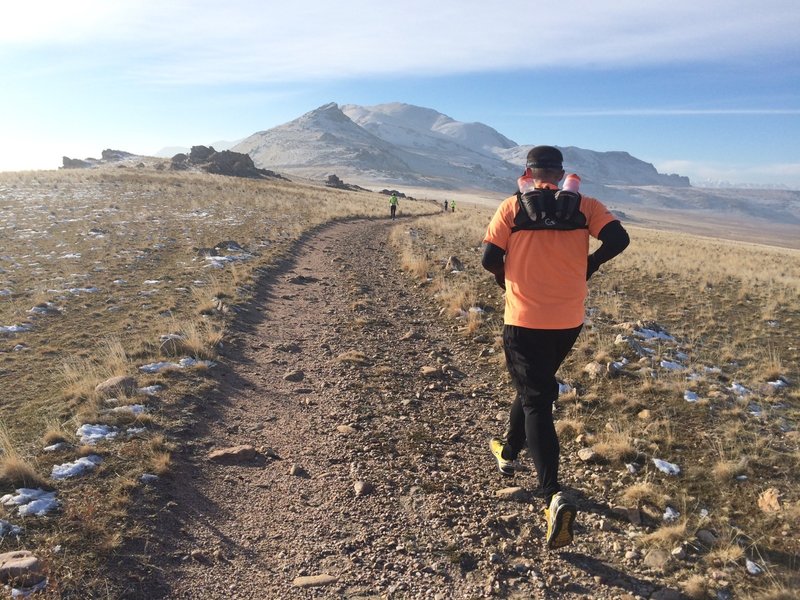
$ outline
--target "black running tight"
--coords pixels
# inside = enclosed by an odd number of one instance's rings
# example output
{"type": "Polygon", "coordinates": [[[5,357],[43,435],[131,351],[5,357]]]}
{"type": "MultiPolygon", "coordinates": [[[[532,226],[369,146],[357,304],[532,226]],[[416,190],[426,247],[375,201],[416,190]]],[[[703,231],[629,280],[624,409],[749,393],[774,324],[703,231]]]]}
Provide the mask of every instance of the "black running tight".
{"type": "Polygon", "coordinates": [[[513,460],[526,445],[534,462],[540,484],[546,500],[561,489],[558,482],[559,444],[554,425],[553,404],[558,396],[558,383],[555,376],[559,367],[570,351],[582,329],[582,325],[575,328],[554,330],[532,329],[505,324],[503,332],[504,348],[507,366],[516,392],[510,411],[504,458],[513,460]]]}

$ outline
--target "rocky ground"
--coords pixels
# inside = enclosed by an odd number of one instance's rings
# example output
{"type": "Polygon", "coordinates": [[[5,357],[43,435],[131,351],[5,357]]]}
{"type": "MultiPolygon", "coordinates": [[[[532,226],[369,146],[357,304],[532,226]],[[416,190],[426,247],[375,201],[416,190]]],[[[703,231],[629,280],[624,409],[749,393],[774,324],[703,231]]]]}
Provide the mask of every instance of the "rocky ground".
{"type": "Polygon", "coordinates": [[[632,541],[637,527],[604,500],[613,472],[592,471],[564,444],[561,480],[580,508],[574,544],[559,552],[545,550],[541,499],[537,497],[534,471],[522,470],[512,479],[501,477],[487,448],[488,438],[502,432],[502,416],[512,397],[493,338],[466,335],[440,313],[427,288],[416,285],[401,271],[387,239],[390,222],[356,221],[326,226],[298,244],[292,258],[265,277],[252,303],[244,308],[218,371],[215,393],[198,404],[197,429],[188,433],[175,455],[173,475],[156,483],[141,500],[146,533],[128,548],[137,561],[119,563],[119,582],[130,598],[483,598],[679,598],[674,582],[660,570],[658,555],[644,557],[632,541]]]}

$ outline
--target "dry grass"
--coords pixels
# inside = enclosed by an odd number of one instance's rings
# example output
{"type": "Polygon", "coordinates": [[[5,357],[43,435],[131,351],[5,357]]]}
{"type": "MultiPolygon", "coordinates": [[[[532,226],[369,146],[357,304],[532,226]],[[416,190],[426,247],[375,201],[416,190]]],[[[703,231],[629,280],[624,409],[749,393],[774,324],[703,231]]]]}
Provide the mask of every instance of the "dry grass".
{"type": "MultiPolygon", "coordinates": [[[[2,372],[15,385],[4,396],[0,417],[7,425],[8,452],[3,455],[3,494],[19,483],[45,484],[31,465],[41,461],[44,471],[65,455],[40,454],[42,446],[74,439],[77,426],[86,423],[143,428],[144,432],[100,444],[66,450],[69,459],[102,452],[102,487],[93,476],[56,486],[67,511],[30,532],[26,543],[29,547],[63,545],[74,593],[93,598],[106,583],[98,574],[104,553],[116,548],[125,531],[119,529],[131,490],[144,470],[166,475],[172,467],[170,432],[186,419],[185,399],[205,392],[210,368],[174,369],[147,376],[138,369],[146,363],[182,358],[215,359],[238,303],[247,302],[262,271],[284,256],[303,233],[321,224],[344,217],[386,217],[383,203],[375,203],[375,194],[346,192],[282,181],[258,181],[197,174],[115,169],[0,174],[0,237],[3,241],[0,276],[0,326],[28,325],[23,333],[0,333],[2,372]],[[117,394],[116,404],[109,404],[94,391],[97,384],[114,375],[132,375],[140,386],[159,384],[164,388],[155,396],[117,394]],[[221,251],[231,256],[231,262],[211,261],[202,250],[231,240],[245,251],[221,251]],[[112,412],[111,407],[145,403],[146,413],[112,412]],[[179,335],[177,343],[161,345],[160,335],[168,333],[179,335]],[[23,350],[10,352],[18,343],[23,350]],[[36,306],[42,314],[28,312],[36,306]]],[[[403,214],[423,214],[434,210],[428,203],[408,201],[403,214]]]]}
{"type": "MultiPolygon", "coordinates": [[[[579,392],[558,402],[571,412],[556,425],[567,448],[578,433],[610,463],[598,468],[618,473],[619,463],[634,458],[644,468],[620,494],[625,506],[638,505],[657,520],[667,505],[681,510],[683,522],[655,531],[650,543],[665,545],[694,536],[689,523],[725,532],[729,519],[757,542],[758,551],[783,556],[800,555],[800,542],[796,542],[800,509],[789,515],[796,503],[788,503],[777,522],[753,509],[757,491],[776,486],[790,499],[800,497],[795,471],[800,455],[800,435],[796,430],[800,409],[800,353],[796,341],[800,336],[800,251],[712,239],[678,233],[651,231],[626,224],[632,238],[631,247],[592,278],[587,302],[593,326],[586,327],[558,374],[568,381],[578,382],[579,392]],[[638,354],[629,345],[614,343],[625,322],[644,326],[655,321],[676,341],[638,342],[652,354],[638,354]],[[591,359],[604,363],[628,359],[620,377],[589,379],[581,370],[591,359]],[[679,465],[681,476],[667,476],[653,467],[652,457],[679,465]],[[793,384],[777,391],[768,389],[767,383],[782,377],[793,384]],[[683,365],[683,370],[673,372],[661,366],[661,360],[683,365]],[[746,396],[736,395],[734,382],[750,390],[746,396]],[[699,396],[693,404],[683,398],[688,390],[699,396]],[[760,535],[778,528],[782,535],[760,535]],[[711,517],[698,516],[706,508],[711,517]]],[[[494,309],[478,328],[491,335],[501,328],[503,299],[491,276],[480,268],[480,243],[493,210],[466,206],[461,214],[441,215],[414,222],[414,235],[402,238],[403,243],[438,266],[453,254],[466,266],[461,274],[439,273],[430,289],[447,315],[465,307],[446,286],[464,285],[471,290],[474,303],[494,309]]],[[[721,544],[711,556],[740,590],[754,589],[760,582],[743,574],[738,544],[721,544]]],[[[791,565],[784,559],[781,567],[771,570],[778,589],[791,579],[791,565]]],[[[686,591],[692,597],[705,597],[707,590],[699,578],[686,591]]]]}
{"type": "Polygon", "coordinates": [[[672,525],[663,525],[653,532],[645,534],[639,538],[642,544],[667,549],[672,549],[679,543],[688,539],[690,535],[686,520],[672,525]]]}

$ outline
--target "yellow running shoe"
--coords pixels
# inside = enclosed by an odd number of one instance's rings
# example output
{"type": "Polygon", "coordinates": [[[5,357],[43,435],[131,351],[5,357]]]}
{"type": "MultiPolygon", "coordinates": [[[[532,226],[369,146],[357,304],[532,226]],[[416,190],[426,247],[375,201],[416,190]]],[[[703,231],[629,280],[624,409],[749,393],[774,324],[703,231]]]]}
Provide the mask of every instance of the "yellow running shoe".
{"type": "Polygon", "coordinates": [[[514,474],[513,461],[509,460],[503,458],[502,454],[505,444],[503,440],[495,437],[490,439],[490,449],[497,462],[498,469],[501,474],[505,476],[513,476],[514,474]]]}
{"type": "Polygon", "coordinates": [[[549,507],[545,509],[545,518],[547,523],[546,544],[549,549],[557,549],[572,543],[574,535],[573,532],[573,527],[577,512],[577,507],[565,499],[559,491],[552,498],[549,507]]]}

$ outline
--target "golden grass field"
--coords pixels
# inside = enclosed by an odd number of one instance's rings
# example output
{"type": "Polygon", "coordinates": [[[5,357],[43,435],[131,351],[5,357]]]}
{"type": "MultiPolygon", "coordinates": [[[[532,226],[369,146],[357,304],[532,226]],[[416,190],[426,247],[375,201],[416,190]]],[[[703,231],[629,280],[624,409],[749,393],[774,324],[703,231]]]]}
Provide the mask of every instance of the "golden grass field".
{"type": "MultiPolygon", "coordinates": [[[[558,375],[574,389],[561,397],[557,426],[563,443],[590,447],[617,477],[616,488],[621,505],[634,506],[658,522],[668,506],[680,512],[678,519],[639,538],[643,546],[661,546],[668,550],[693,541],[699,528],[715,530],[718,540],[705,550],[702,568],[713,570],[753,561],[767,568],[767,577],[752,578],[742,595],[763,598],[793,598],[800,584],[800,436],[798,432],[800,357],[800,251],[649,229],[626,225],[632,240],[628,249],[591,278],[587,325],[558,375]],[[655,456],[681,467],[681,477],[666,476],[622,485],[627,464],[643,462],[655,456]],[[642,356],[617,337],[638,330],[662,331],[673,339],[639,344],[652,353],[642,356]],[[602,376],[593,379],[584,369],[588,363],[600,364],[602,376]],[[774,493],[780,499],[774,504],[766,502],[774,493]]],[[[502,291],[480,267],[481,241],[492,210],[481,205],[460,203],[457,213],[416,221],[413,236],[398,228],[394,235],[407,271],[429,280],[443,307],[452,313],[465,310],[464,333],[482,330],[496,334],[502,326],[502,291]],[[452,254],[465,264],[458,286],[435,274],[452,254]],[[468,310],[473,307],[494,309],[483,313],[468,310]]],[[[708,598],[706,588],[697,583],[683,591],[692,598],[708,598]]]]}
{"type": "MultiPolygon", "coordinates": [[[[55,489],[62,509],[47,517],[18,517],[9,506],[3,519],[24,526],[24,544],[9,534],[0,543],[4,551],[26,546],[49,564],[52,597],[103,587],[97,568],[127,536],[136,535],[136,525],[126,521],[127,508],[142,473],[168,474],[173,433],[191,422],[192,407],[210,387],[211,366],[239,305],[250,297],[260,270],[282,258],[290,244],[318,225],[338,218],[387,216],[389,202],[382,196],[276,181],[257,181],[198,174],[129,169],[0,173],[0,400],[1,495],[26,487],[55,489]],[[102,458],[91,478],[52,479],[52,467],[89,456],[102,458]],[[113,444],[88,445],[78,440],[77,429],[86,424],[110,426],[118,433],[113,444]],[[135,376],[138,388],[154,386],[149,395],[137,388],[97,392],[96,386],[112,376],[135,376]],[[151,374],[139,367],[158,362],[175,363],[151,374]],[[231,241],[220,251],[227,259],[212,258],[207,249],[231,241]],[[177,366],[187,356],[202,361],[187,367],[177,366]],[[42,450],[62,441],[60,449],[42,450]]],[[[603,458],[612,476],[644,457],[658,457],[681,466],[681,477],[663,477],[618,487],[619,499],[637,504],[645,514],[660,516],[669,505],[681,513],[677,521],[642,536],[641,545],[674,546],[693,537],[698,528],[714,529],[719,539],[705,554],[705,567],[715,570],[751,558],[767,570],[746,592],[754,597],[773,598],[800,584],[799,388],[800,368],[800,251],[630,227],[632,246],[591,280],[588,304],[589,323],[559,375],[575,389],[560,400],[559,427],[563,440],[577,438],[603,458]],[[650,353],[617,339],[643,331],[663,331],[670,339],[636,342],[650,353]],[[759,497],[770,488],[779,493],[770,511],[759,508],[759,497]],[[592,379],[583,368],[592,361],[613,372],[592,379]]],[[[404,268],[425,283],[449,314],[465,313],[464,332],[497,335],[502,324],[502,293],[480,266],[482,236],[492,212],[488,206],[459,202],[457,213],[440,214],[439,203],[401,200],[400,215],[419,217],[397,223],[392,236],[404,268]],[[434,275],[452,255],[466,265],[457,283],[434,275]]],[[[694,598],[706,598],[703,588],[685,591],[694,598]]]]}

